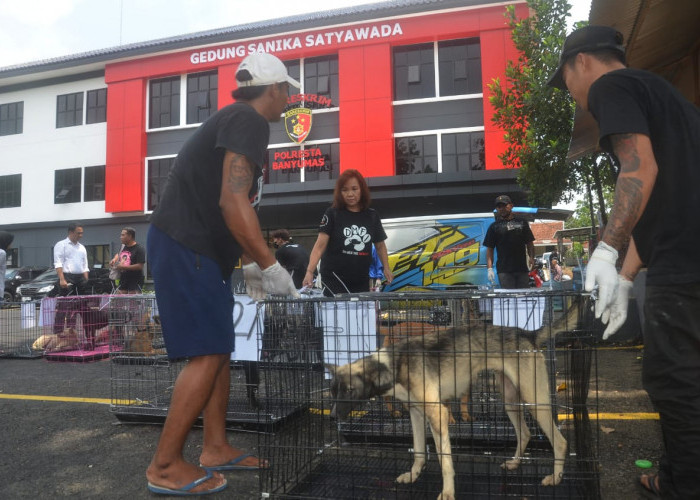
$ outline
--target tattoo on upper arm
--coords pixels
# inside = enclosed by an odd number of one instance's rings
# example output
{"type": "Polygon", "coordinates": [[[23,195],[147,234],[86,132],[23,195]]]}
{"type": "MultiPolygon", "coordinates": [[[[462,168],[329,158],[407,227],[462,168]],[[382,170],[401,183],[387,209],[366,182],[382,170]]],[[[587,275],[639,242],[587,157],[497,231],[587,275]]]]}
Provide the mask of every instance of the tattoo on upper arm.
{"type": "Polygon", "coordinates": [[[619,161],[621,172],[636,172],[639,170],[641,161],[640,160],[637,144],[638,134],[614,134],[610,138],[613,150],[619,161]]]}
{"type": "Polygon", "coordinates": [[[247,159],[242,155],[235,153],[229,156],[229,162],[225,165],[226,173],[226,186],[228,190],[235,193],[240,192],[248,193],[252,185],[253,179],[253,170],[247,159]]]}

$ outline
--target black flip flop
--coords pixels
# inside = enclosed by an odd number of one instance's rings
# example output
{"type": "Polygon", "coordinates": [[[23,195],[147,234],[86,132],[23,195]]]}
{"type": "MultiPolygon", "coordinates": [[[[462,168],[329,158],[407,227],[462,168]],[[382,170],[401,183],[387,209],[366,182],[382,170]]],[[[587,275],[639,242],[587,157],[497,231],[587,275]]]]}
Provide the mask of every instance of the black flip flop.
{"type": "Polygon", "coordinates": [[[646,498],[653,499],[661,499],[661,493],[656,483],[658,475],[656,474],[643,474],[639,479],[638,483],[642,491],[646,498]],[[642,477],[646,477],[648,486],[642,483],[642,477]]]}

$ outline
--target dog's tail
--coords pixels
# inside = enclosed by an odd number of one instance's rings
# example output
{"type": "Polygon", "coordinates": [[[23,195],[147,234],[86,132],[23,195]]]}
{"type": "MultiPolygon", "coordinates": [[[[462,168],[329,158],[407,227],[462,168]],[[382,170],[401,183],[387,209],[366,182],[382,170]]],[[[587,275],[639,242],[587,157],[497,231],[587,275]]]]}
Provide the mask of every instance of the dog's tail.
{"type": "Polygon", "coordinates": [[[539,346],[553,339],[557,334],[578,329],[581,321],[581,314],[585,311],[584,302],[587,296],[577,295],[564,295],[555,297],[563,302],[565,310],[561,315],[556,317],[552,307],[548,307],[546,313],[549,317],[550,321],[545,321],[543,327],[536,332],[535,344],[539,346]]]}

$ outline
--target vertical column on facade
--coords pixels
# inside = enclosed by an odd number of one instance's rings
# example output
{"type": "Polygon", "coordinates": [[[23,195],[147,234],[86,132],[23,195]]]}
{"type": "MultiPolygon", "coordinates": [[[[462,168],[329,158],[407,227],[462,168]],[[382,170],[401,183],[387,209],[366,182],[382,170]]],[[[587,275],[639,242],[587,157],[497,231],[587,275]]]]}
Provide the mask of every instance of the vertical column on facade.
{"type": "Polygon", "coordinates": [[[145,171],[144,159],[147,151],[146,122],[146,82],[142,79],[123,81],[108,84],[107,133],[105,179],[105,212],[144,211],[145,171]]]}
{"type": "Polygon", "coordinates": [[[341,170],[353,168],[358,170],[367,177],[394,175],[393,109],[392,104],[392,66],[390,44],[381,44],[366,47],[348,48],[339,50],[339,117],[341,170]]]}
{"type": "Polygon", "coordinates": [[[504,131],[494,125],[492,121],[494,109],[489,100],[490,92],[488,86],[495,78],[499,78],[502,85],[506,85],[506,77],[505,73],[507,61],[511,60],[516,61],[518,57],[518,53],[512,41],[510,31],[505,29],[498,29],[491,31],[482,31],[480,35],[482,69],[483,107],[484,117],[485,161],[486,169],[503,169],[504,165],[499,157],[505,150],[507,145],[504,140],[504,131]]]}
{"type": "Polygon", "coordinates": [[[234,102],[232,95],[233,90],[237,88],[237,83],[235,79],[235,72],[239,64],[231,64],[227,65],[218,66],[218,110],[234,102]]]}

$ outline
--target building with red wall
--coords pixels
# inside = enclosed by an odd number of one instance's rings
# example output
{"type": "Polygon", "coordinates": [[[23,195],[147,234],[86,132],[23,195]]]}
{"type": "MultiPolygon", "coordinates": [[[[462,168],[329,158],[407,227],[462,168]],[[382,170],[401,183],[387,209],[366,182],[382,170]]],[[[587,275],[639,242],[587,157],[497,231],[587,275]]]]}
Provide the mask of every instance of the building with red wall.
{"type": "Polygon", "coordinates": [[[292,116],[272,125],[263,199],[259,211],[263,228],[313,228],[331,200],[335,179],[344,169],[357,168],[368,178],[375,207],[384,218],[491,210],[495,195],[507,192],[517,204],[525,204],[525,195],[515,182],[516,170],[503,168],[498,156],[504,150],[503,133],[492,125],[487,86],[496,77],[503,79],[508,60],[517,57],[504,16],[506,4],[515,4],[517,15],[527,16],[526,2],[408,0],[369,5],[197,33],[8,68],[0,68],[0,106],[24,106],[24,131],[0,136],[0,152],[8,144],[12,153],[0,163],[0,180],[11,175],[14,190],[18,174],[21,203],[0,204],[0,225],[11,229],[34,250],[18,260],[27,265],[45,244],[49,249],[67,221],[78,218],[91,228],[85,236],[94,235],[96,245],[109,245],[108,255],[118,241],[119,228],[126,223],[146,229],[149,212],[156,206],[169,169],[182,143],[213,111],[232,102],[235,67],[252,51],[272,52],[285,62],[291,74],[302,82],[301,95],[290,95],[290,110],[304,103],[307,128],[303,142],[289,134],[292,116]],[[77,143],[94,145],[94,155],[75,164],[73,180],[66,182],[65,163],[45,165],[39,193],[27,185],[26,164],[20,159],[48,140],[61,151],[50,157],[70,155],[77,143]],[[73,131],[57,124],[53,133],[45,127],[34,141],[31,117],[71,113],[73,131]],[[86,170],[103,164],[102,200],[93,200],[95,170],[86,170]],[[105,117],[97,124],[87,119],[95,109],[105,117]],[[34,101],[50,104],[42,113],[35,113],[34,101]],[[107,94],[103,111],[99,104],[102,93],[107,94]],[[78,112],[87,118],[77,124],[78,112]]]}

